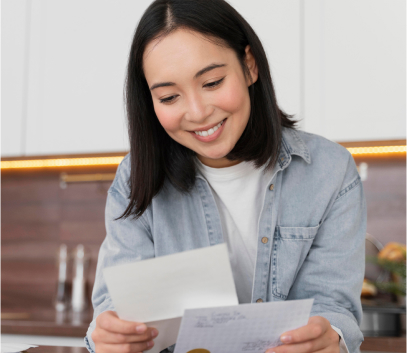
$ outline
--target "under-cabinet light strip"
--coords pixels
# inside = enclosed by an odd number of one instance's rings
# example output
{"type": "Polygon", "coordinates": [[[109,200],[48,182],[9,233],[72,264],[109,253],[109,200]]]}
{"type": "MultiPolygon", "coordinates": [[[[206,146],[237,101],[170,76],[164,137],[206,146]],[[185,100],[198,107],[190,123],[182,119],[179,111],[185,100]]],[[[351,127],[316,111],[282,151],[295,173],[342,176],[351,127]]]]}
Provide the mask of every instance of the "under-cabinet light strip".
{"type": "MultiPolygon", "coordinates": [[[[97,157],[75,158],[46,159],[26,160],[1,161],[1,169],[11,169],[34,168],[62,167],[81,166],[91,166],[114,165],[118,165],[123,160],[124,156],[117,156],[113,157],[97,157]]],[[[406,153],[406,145],[400,146],[388,146],[366,147],[352,147],[346,149],[353,155],[366,155],[379,154],[391,156],[406,153]]]]}
{"type": "Polygon", "coordinates": [[[123,160],[124,156],[116,156],[114,157],[98,157],[76,158],[45,159],[27,160],[3,161],[1,163],[1,169],[9,169],[32,168],[65,167],[78,166],[92,166],[113,165],[117,165],[123,160]]]}
{"type": "Polygon", "coordinates": [[[388,146],[366,147],[355,147],[347,148],[349,152],[353,155],[374,154],[393,154],[406,153],[406,147],[407,146],[404,145],[400,146],[388,146]]]}

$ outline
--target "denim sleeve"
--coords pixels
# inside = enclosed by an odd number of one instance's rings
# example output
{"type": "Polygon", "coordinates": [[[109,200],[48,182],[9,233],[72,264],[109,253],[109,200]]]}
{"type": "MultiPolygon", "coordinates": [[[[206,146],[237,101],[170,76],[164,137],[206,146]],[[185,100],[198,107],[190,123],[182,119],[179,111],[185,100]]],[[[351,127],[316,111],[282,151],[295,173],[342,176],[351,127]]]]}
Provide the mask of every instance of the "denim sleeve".
{"type": "Polygon", "coordinates": [[[353,159],[350,154],[345,176],[337,194],[332,196],[332,201],[324,217],[321,221],[319,229],[309,252],[289,293],[288,300],[310,298],[314,298],[314,304],[310,316],[321,316],[329,320],[330,324],[340,329],[350,353],[359,352],[360,346],[363,340],[363,335],[359,328],[362,317],[362,310],[360,297],[365,269],[365,239],[367,215],[365,198],[362,184],[353,159]]]}
{"type": "Polygon", "coordinates": [[[98,315],[107,310],[115,310],[111,299],[109,295],[103,275],[104,268],[154,257],[154,247],[152,237],[146,220],[142,216],[135,221],[131,216],[126,219],[114,220],[123,213],[129,203],[126,175],[124,171],[125,167],[122,164],[118,169],[115,179],[108,193],[105,214],[106,236],[100,248],[97,265],[95,282],[92,294],[92,302],[94,310],[93,320],[88,329],[85,339],[86,346],[91,353],[95,352],[95,346],[91,336],[94,330],[96,325],[95,321],[98,315]]]}

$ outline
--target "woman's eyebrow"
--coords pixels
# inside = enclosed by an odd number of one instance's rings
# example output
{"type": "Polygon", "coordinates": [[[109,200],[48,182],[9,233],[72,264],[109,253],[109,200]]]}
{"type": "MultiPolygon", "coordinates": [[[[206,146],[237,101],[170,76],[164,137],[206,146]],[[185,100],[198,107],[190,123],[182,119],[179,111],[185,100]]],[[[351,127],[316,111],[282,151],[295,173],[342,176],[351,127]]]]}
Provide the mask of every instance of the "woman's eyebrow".
{"type": "Polygon", "coordinates": [[[226,66],[226,64],[220,64],[212,63],[199,71],[195,74],[194,79],[195,79],[201,76],[207,72],[213,70],[213,69],[226,66]]]}
{"type": "Polygon", "coordinates": [[[164,83],[159,83],[155,84],[150,87],[150,91],[154,90],[155,88],[162,87],[173,86],[176,84],[172,82],[162,82],[164,83]]]}
{"type": "MultiPolygon", "coordinates": [[[[199,71],[195,74],[194,79],[195,79],[212,70],[216,68],[223,67],[227,65],[225,64],[220,64],[212,63],[199,71]]],[[[150,87],[150,91],[154,90],[155,88],[164,87],[173,86],[176,84],[173,82],[163,82],[161,83],[157,83],[153,85],[150,87]]]]}

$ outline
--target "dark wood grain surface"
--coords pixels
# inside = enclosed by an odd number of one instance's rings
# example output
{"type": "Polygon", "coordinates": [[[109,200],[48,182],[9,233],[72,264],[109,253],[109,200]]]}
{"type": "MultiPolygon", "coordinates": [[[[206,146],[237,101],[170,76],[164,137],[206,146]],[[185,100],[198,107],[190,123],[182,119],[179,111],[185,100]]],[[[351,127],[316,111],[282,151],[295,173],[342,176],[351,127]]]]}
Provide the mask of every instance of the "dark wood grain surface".
{"type": "Polygon", "coordinates": [[[406,352],[406,337],[366,337],[360,348],[362,352],[363,351],[388,352],[406,352]]]}
{"type": "MultiPolygon", "coordinates": [[[[59,184],[59,173],[42,173],[9,175],[2,178],[2,216],[1,279],[2,289],[1,293],[2,313],[28,313],[28,319],[3,319],[1,325],[2,333],[47,335],[84,337],[92,317],[91,309],[79,316],[68,312],[61,318],[61,314],[55,311],[54,306],[58,278],[57,252],[61,243],[67,244],[70,256],[78,244],[84,245],[90,260],[87,276],[88,282],[88,297],[90,305],[90,292],[94,281],[98,251],[105,236],[104,213],[107,191],[111,182],[74,183],[62,189],[59,184]]],[[[68,281],[72,281],[73,262],[71,257],[69,262],[68,281]]]]}
{"type": "Polygon", "coordinates": [[[92,310],[89,309],[82,313],[75,313],[70,311],[64,312],[58,312],[51,308],[49,309],[18,311],[7,311],[2,308],[1,333],[6,334],[45,335],[55,336],[78,337],[85,337],[87,330],[92,319],[92,310]],[[14,313],[15,318],[12,318],[14,313]]]}
{"type": "MultiPolygon", "coordinates": [[[[94,281],[98,250],[105,236],[104,214],[107,191],[112,182],[100,182],[69,184],[66,189],[61,189],[59,185],[59,174],[49,174],[45,173],[34,176],[22,174],[2,177],[2,246],[1,250],[2,276],[2,307],[7,309],[38,308],[47,309],[52,308],[57,284],[57,251],[61,243],[67,244],[70,255],[78,244],[84,245],[90,258],[90,265],[88,275],[88,281],[92,287],[94,281]]],[[[72,270],[72,260],[69,268],[72,270]]]]}

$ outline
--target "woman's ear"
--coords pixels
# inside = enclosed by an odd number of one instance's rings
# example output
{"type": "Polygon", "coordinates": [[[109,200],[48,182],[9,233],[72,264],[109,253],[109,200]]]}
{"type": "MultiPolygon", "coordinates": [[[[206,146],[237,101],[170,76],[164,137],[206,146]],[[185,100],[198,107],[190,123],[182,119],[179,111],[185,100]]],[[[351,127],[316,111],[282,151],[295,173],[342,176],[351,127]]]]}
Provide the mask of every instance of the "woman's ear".
{"type": "Polygon", "coordinates": [[[245,62],[251,76],[251,82],[249,79],[248,83],[248,87],[249,86],[257,81],[258,77],[258,68],[254,57],[251,51],[251,49],[249,45],[247,45],[245,49],[246,56],[245,57],[245,62]]]}

